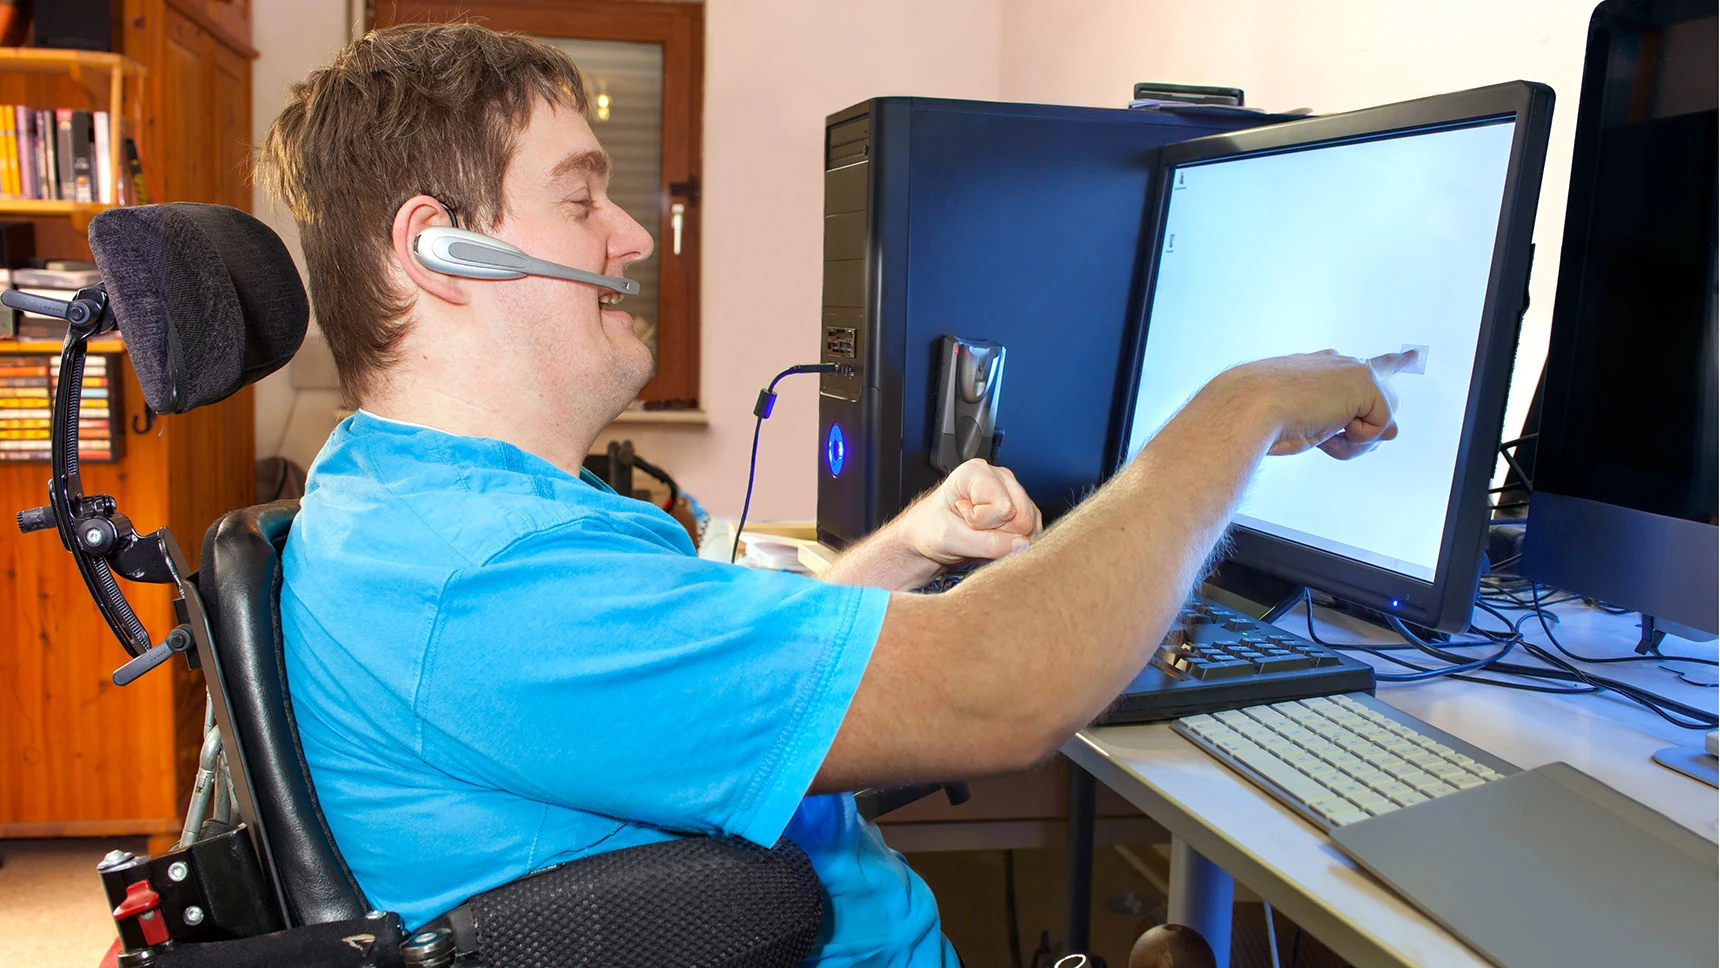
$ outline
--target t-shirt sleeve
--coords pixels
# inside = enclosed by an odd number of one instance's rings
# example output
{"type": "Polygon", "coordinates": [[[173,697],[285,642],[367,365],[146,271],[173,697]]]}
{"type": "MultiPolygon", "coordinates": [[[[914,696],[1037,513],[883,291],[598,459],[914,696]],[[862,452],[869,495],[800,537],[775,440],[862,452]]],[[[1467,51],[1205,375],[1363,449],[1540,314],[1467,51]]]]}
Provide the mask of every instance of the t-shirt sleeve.
{"type": "Polygon", "coordinates": [[[675,553],[644,538],[578,522],[522,539],[493,559],[457,574],[445,588],[413,704],[420,725],[419,748],[427,762],[477,785],[680,833],[740,835],[767,847],[779,838],[824,760],[870,657],[889,597],[884,590],[831,585],[801,575],[750,570],[675,553]]]}

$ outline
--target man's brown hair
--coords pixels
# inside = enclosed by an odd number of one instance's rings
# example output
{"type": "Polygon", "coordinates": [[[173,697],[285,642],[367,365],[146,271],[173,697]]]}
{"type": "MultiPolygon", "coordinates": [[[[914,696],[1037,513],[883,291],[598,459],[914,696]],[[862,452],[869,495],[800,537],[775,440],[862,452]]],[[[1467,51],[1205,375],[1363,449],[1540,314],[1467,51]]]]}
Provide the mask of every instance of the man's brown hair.
{"type": "Polygon", "coordinates": [[[415,194],[432,194],[452,209],[462,228],[489,232],[504,218],[503,176],[538,99],[586,113],[586,97],[577,67],[557,48],[521,35],[495,32],[473,24],[412,24],[375,31],[349,45],[330,63],[291,88],[288,103],[268,129],[258,163],[259,177],[272,196],[285,202],[299,225],[316,315],[339,369],[344,395],[352,406],[393,359],[412,301],[389,282],[385,269],[398,207],[415,194]]]}

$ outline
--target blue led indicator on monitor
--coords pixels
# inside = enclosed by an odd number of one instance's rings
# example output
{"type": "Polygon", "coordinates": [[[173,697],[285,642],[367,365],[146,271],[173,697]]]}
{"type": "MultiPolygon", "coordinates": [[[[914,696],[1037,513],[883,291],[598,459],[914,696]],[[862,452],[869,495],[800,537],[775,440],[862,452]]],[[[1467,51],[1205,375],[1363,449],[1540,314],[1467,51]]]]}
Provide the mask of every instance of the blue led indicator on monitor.
{"type": "Polygon", "coordinates": [[[1399,608],[1401,603],[1399,599],[1393,598],[1390,603],[1392,608],[1399,608]]]}
{"type": "Polygon", "coordinates": [[[832,424],[827,440],[827,463],[833,476],[839,476],[845,460],[845,441],[839,425],[832,424]]]}

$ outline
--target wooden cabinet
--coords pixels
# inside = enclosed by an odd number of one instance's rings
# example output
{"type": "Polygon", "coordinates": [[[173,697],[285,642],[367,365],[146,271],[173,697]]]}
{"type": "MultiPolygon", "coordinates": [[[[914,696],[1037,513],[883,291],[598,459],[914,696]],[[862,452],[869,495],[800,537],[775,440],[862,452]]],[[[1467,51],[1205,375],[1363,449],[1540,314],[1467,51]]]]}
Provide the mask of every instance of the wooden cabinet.
{"type": "MultiPolygon", "coordinates": [[[[113,686],[108,675],[127,657],[99,616],[66,552],[50,532],[21,536],[8,522],[15,509],[46,503],[47,464],[0,464],[0,699],[0,837],[151,835],[158,850],[176,835],[195,770],[204,708],[202,679],[177,659],[124,689],[113,686]]],[[[139,147],[151,193],[157,201],[202,201],[249,209],[250,74],[249,3],[244,0],[124,0],[122,52],[146,68],[139,147]]],[[[251,391],[190,414],[157,418],[145,433],[143,397],[127,364],[124,402],[129,433],[122,462],[83,466],[86,492],[112,494],[140,531],[169,525],[194,564],[207,526],[221,513],[253,502],[254,459],[251,391]]],[[[167,587],[121,583],[152,636],[159,640],[175,623],[167,587]]],[[[88,258],[87,243],[68,217],[35,219],[39,254],[88,258]]],[[[0,353],[32,348],[0,345],[0,353]]]]}

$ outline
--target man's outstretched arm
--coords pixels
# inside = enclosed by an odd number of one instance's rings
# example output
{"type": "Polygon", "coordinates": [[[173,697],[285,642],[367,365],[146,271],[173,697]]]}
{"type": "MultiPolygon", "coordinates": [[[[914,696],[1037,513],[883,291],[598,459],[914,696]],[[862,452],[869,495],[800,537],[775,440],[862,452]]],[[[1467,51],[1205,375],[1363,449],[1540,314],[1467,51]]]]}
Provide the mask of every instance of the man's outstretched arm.
{"type": "Polygon", "coordinates": [[[893,594],[869,666],[819,775],[814,791],[846,790],[891,783],[973,776],[1025,768],[1043,759],[1108,704],[1147,662],[1224,528],[1246,481],[1263,455],[1319,448],[1336,457],[1353,457],[1397,433],[1382,380],[1413,359],[1398,353],[1368,363],[1324,353],[1264,361],[1228,370],[1199,393],[1123,471],[1036,541],[1032,550],[995,563],[942,595],[893,594]]]}

